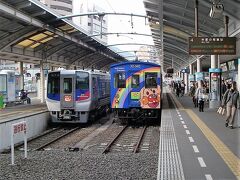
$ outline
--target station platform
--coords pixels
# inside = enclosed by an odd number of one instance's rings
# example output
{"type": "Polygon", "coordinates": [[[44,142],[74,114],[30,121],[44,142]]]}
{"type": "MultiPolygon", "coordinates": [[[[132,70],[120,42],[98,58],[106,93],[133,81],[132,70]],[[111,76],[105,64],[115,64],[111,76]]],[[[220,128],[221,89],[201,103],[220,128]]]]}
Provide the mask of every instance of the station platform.
{"type": "MultiPolygon", "coordinates": [[[[205,179],[209,180],[214,179],[223,179],[225,180],[240,179],[240,128],[236,122],[234,129],[232,129],[225,127],[225,117],[217,113],[215,109],[210,109],[206,106],[203,112],[199,112],[197,108],[194,107],[191,97],[187,96],[177,97],[169,90],[165,88],[163,95],[163,100],[162,121],[160,131],[159,161],[158,168],[158,179],[205,179]]],[[[239,121],[240,117],[236,113],[236,121],[239,121]]]]}
{"type": "Polygon", "coordinates": [[[47,108],[46,103],[41,103],[39,98],[34,97],[32,98],[31,99],[31,104],[26,104],[26,101],[24,104],[20,104],[12,105],[8,107],[8,106],[5,108],[0,110],[0,123],[3,122],[9,121],[10,120],[27,116],[32,114],[41,112],[46,111],[47,111],[47,108]]]}

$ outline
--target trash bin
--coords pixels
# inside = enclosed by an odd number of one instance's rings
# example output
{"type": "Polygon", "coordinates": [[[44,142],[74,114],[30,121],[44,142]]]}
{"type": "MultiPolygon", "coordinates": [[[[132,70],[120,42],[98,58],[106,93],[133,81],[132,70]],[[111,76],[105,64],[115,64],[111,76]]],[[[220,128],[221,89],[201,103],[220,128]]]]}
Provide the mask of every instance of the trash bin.
{"type": "Polygon", "coordinates": [[[3,109],[4,107],[3,96],[0,92],[0,109],[3,109]]]}

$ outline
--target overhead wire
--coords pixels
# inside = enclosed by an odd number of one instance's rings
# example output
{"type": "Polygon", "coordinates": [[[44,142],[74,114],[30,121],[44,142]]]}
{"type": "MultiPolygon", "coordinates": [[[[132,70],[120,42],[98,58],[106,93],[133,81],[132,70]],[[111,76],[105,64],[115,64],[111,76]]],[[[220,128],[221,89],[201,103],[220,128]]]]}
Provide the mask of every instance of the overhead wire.
{"type": "Polygon", "coordinates": [[[107,0],[105,0],[114,13],[116,13],[116,12],[113,8],[109,1],[107,0]]]}

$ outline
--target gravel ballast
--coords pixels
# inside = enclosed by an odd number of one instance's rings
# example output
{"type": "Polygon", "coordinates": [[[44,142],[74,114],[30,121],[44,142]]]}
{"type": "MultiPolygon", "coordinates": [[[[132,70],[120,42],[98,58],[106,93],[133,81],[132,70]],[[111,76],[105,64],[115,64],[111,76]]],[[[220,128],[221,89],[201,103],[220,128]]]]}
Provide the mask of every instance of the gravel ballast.
{"type": "Polygon", "coordinates": [[[111,153],[104,155],[105,154],[82,152],[71,152],[59,150],[52,151],[45,151],[29,152],[28,159],[22,159],[23,152],[19,153],[16,153],[16,158],[15,162],[17,164],[13,166],[9,165],[10,163],[10,154],[0,154],[0,180],[13,179],[35,179],[33,180],[42,179],[55,179],[53,180],[59,179],[63,180],[72,179],[87,179],[85,180],[100,179],[108,180],[117,179],[156,179],[157,175],[158,157],[158,151],[150,152],[142,152],[137,154],[129,153],[111,153]]]}

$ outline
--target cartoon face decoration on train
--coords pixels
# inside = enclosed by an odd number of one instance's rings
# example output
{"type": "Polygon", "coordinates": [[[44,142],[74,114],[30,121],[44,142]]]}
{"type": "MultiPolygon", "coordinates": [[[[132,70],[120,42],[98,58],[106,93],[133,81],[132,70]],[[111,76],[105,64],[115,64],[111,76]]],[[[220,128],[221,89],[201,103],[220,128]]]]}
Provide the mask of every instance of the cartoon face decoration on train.
{"type": "Polygon", "coordinates": [[[141,107],[144,108],[160,108],[160,88],[159,86],[156,88],[143,88],[141,91],[141,107]]]}

